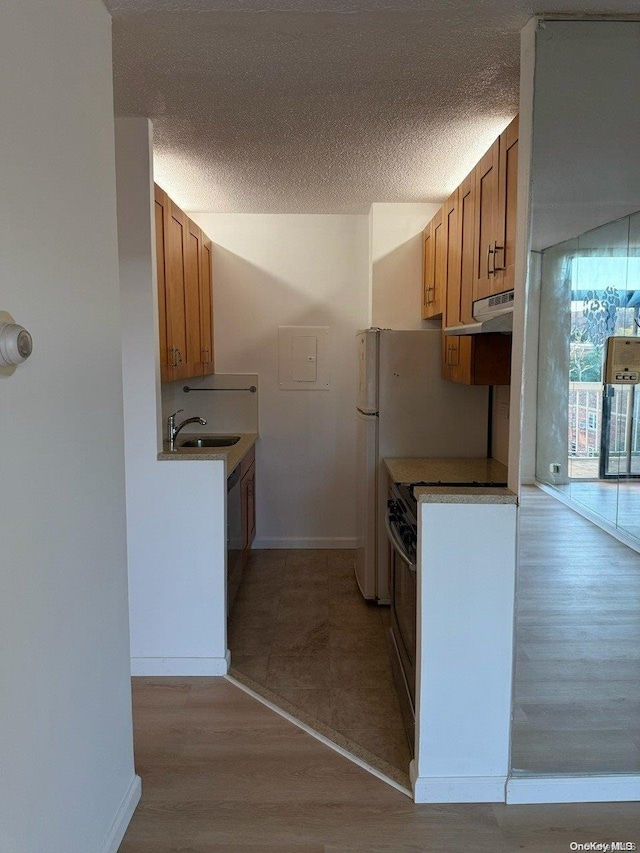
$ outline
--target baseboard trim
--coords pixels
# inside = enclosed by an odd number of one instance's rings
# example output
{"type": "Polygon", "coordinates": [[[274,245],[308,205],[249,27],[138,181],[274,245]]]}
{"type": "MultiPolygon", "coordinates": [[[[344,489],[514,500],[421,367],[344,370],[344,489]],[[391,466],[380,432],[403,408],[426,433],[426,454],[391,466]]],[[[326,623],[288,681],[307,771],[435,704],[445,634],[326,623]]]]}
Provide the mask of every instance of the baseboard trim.
{"type": "Polygon", "coordinates": [[[543,776],[512,777],[507,781],[506,796],[506,804],[578,803],[583,802],[623,802],[640,800],[640,775],[621,775],[555,776],[543,776]]]}
{"type": "Polygon", "coordinates": [[[252,549],[259,549],[354,549],[358,546],[356,537],[336,537],[294,538],[259,537],[253,540],[252,549]]]}
{"type": "Polygon", "coordinates": [[[131,676],[222,676],[227,674],[230,663],[230,654],[227,650],[225,657],[196,657],[192,658],[166,657],[131,657],[131,676]]]}
{"type": "Polygon", "coordinates": [[[412,779],[414,794],[414,802],[419,803],[501,803],[505,802],[505,794],[506,776],[484,777],[414,777],[412,767],[412,779]]]}
{"type": "Polygon", "coordinates": [[[142,788],[141,778],[135,774],[132,780],[120,806],[104,841],[99,849],[99,853],[117,853],[136,808],[141,798],[142,788]]]}

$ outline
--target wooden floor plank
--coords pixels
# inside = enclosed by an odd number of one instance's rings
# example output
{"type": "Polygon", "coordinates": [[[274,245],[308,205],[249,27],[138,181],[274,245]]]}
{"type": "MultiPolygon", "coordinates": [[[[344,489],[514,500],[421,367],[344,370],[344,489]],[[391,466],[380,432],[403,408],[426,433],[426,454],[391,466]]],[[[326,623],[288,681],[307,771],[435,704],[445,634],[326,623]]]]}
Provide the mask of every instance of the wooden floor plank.
{"type": "Polygon", "coordinates": [[[621,838],[640,842],[637,804],[542,807],[474,805],[416,805],[407,797],[356,766],[222,678],[171,680],[134,678],[133,683],[136,759],[143,781],[143,796],[120,849],[120,853],[399,853],[511,853],[523,850],[544,853],[567,850],[573,840],[621,838]]]}
{"type": "Polygon", "coordinates": [[[635,735],[640,726],[640,556],[546,493],[534,487],[524,487],[520,511],[520,544],[516,628],[515,713],[512,746],[513,767],[531,773],[640,773],[640,750],[635,735]]]}

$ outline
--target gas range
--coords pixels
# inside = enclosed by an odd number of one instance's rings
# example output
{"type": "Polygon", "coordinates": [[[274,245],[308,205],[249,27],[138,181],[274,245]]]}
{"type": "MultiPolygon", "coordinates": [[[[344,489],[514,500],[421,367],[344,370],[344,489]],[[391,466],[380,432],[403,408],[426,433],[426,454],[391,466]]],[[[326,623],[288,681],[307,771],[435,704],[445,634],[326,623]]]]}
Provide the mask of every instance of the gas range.
{"type": "Polygon", "coordinates": [[[490,481],[466,481],[454,480],[448,481],[439,480],[437,481],[422,481],[404,484],[400,484],[396,483],[392,484],[392,492],[394,492],[410,507],[415,519],[417,501],[414,495],[414,489],[417,487],[447,487],[470,488],[503,488],[507,487],[507,482],[498,481],[494,480],[490,481]]]}
{"type": "Polygon", "coordinates": [[[410,483],[392,483],[390,490],[390,497],[388,501],[389,516],[399,534],[404,545],[411,554],[415,556],[417,536],[417,500],[414,495],[414,489],[421,486],[428,487],[495,488],[503,488],[507,486],[507,482],[495,481],[425,481],[410,483]]]}
{"type": "Polygon", "coordinates": [[[390,488],[390,496],[387,502],[389,521],[395,529],[407,552],[411,558],[415,559],[416,555],[417,531],[417,502],[413,494],[413,489],[412,485],[393,483],[390,488]]]}

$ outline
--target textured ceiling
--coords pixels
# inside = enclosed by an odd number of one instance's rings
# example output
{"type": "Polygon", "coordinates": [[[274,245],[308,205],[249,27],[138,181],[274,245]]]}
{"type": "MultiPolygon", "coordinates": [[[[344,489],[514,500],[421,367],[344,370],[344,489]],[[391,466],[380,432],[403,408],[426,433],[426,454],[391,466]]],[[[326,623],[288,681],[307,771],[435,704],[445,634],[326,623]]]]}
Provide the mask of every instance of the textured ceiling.
{"type": "MultiPolygon", "coordinates": [[[[449,194],[518,109],[519,32],[532,13],[548,11],[531,0],[321,0],[181,0],[105,0],[114,17],[114,77],[117,115],[148,115],[154,122],[156,179],[184,209],[226,212],[367,212],[371,202],[440,201],[449,194]]],[[[579,0],[581,12],[633,13],[639,11],[640,0],[579,0]]],[[[576,12],[576,0],[556,0],[554,12],[576,12]]]]}

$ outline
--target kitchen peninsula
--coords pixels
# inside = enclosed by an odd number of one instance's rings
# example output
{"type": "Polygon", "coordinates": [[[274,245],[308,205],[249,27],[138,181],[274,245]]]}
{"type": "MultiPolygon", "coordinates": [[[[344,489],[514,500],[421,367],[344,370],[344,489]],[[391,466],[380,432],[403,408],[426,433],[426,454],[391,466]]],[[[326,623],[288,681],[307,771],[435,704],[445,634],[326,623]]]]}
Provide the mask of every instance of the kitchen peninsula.
{"type": "MultiPolygon", "coordinates": [[[[413,494],[417,533],[413,581],[415,585],[415,751],[411,772],[415,802],[503,802],[509,766],[517,496],[506,487],[506,466],[492,459],[384,459],[391,484],[402,484],[405,505],[413,494]]],[[[411,581],[405,574],[403,592],[411,581]]]]}

